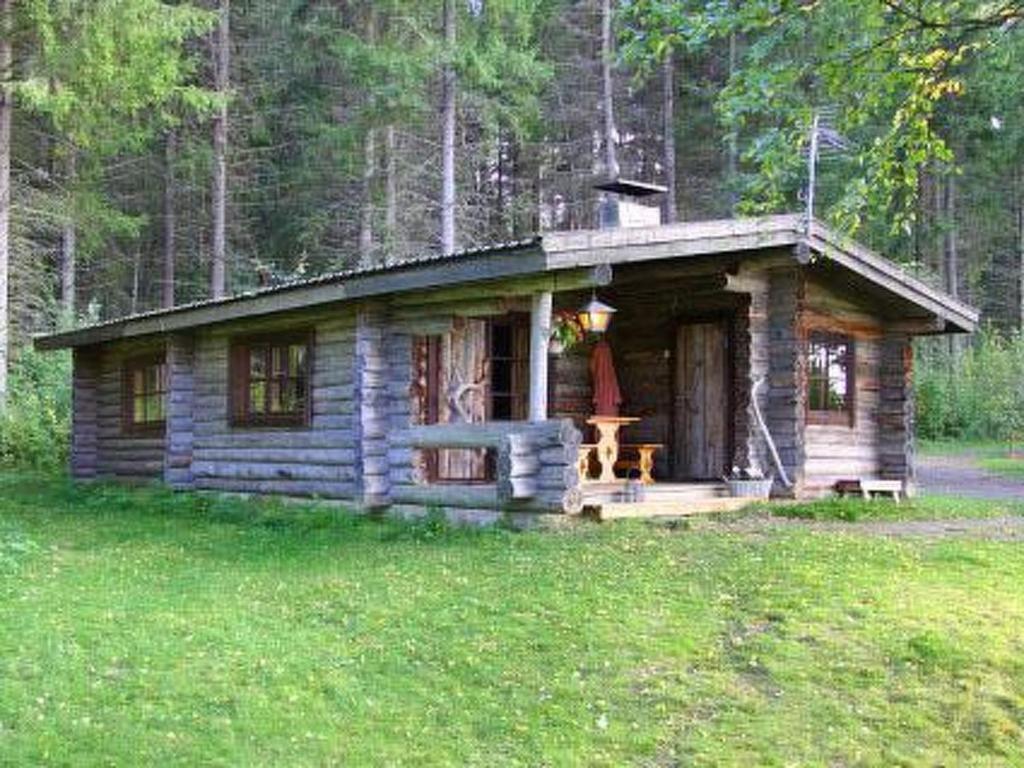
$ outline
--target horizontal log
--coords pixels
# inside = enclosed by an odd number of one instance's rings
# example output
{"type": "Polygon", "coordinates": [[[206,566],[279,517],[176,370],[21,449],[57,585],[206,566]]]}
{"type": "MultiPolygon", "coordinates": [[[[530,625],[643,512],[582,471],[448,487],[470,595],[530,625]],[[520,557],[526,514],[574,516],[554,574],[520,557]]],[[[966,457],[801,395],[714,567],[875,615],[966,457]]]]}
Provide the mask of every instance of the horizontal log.
{"type": "Polygon", "coordinates": [[[123,436],[102,438],[101,443],[104,450],[121,450],[131,452],[162,451],[164,446],[165,439],[162,435],[155,437],[137,437],[123,436]]]}
{"type": "Polygon", "coordinates": [[[498,509],[499,504],[497,490],[495,484],[446,484],[414,485],[393,484],[390,490],[391,500],[397,503],[420,504],[427,506],[498,509]]]}
{"type": "Polygon", "coordinates": [[[193,486],[199,490],[205,490],[238,493],[264,494],[355,500],[355,488],[353,483],[337,483],[317,481],[267,480],[254,480],[217,478],[203,478],[195,477],[193,486]]]}
{"type": "Polygon", "coordinates": [[[195,478],[217,478],[255,480],[299,480],[306,481],[351,482],[355,480],[355,471],[351,466],[262,462],[240,463],[218,462],[193,460],[192,471],[195,478]]]}
{"type": "Polygon", "coordinates": [[[579,482],[579,477],[578,470],[575,464],[570,465],[554,465],[542,467],[540,471],[534,476],[540,486],[566,488],[575,487],[579,482]]]}
{"type": "Polygon", "coordinates": [[[356,450],[352,448],[328,448],[324,447],[313,449],[299,448],[245,447],[229,446],[231,447],[193,447],[192,451],[194,458],[201,461],[238,463],[261,462],[284,464],[294,463],[299,464],[340,465],[354,466],[356,458],[356,450]]]}
{"type": "Polygon", "coordinates": [[[519,422],[494,422],[417,425],[395,432],[391,437],[393,443],[398,446],[415,447],[470,448],[481,447],[498,448],[511,434],[518,433],[531,434],[538,445],[557,444],[580,439],[579,431],[567,420],[555,420],[541,423],[519,422]]]}
{"type": "Polygon", "coordinates": [[[120,476],[155,476],[163,473],[163,463],[162,458],[158,460],[136,460],[112,461],[101,458],[97,463],[97,470],[102,474],[108,474],[120,476]]]}
{"type": "Polygon", "coordinates": [[[514,455],[509,455],[509,461],[510,465],[508,474],[510,478],[530,477],[539,473],[541,469],[541,461],[539,456],[535,455],[518,456],[514,455]]]}
{"type": "Polygon", "coordinates": [[[344,415],[349,416],[355,412],[355,404],[353,400],[349,399],[330,399],[322,398],[320,399],[315,399],[312,404],[312,412],[314,416],[321,415],[344,415]]]}
{"type": "Polygon", "coordinates": [[[344,413],[313,413],[313,430],[329,430],[333,431],[342,430],[347,431],[354,430],[354,418],[352,414],[344,413]]]}
{"type": "Polygon", "coordinates": [[[500,479],[497,484],[497,494],[500,503],[504,503],[519,499],[528,499],[533,498],[536,494],[538,489],[535,479],[531,477],[514,477],[500,479]]]}
{"type": "Polygon", "coordinates": [[[331,385],[312,386],[312,394],[314,402],[321,400],[352,400],[355,395],[355,388],[350,384],[346,385],[330,384],[331,385]]]}
{"type": "Polygon", "coordinates": [[[368,456],[364,455],[362,459],[361,466],[363,476],[376,476],[387,475],[389,470],[389,464],[387,456],[368,456]]]}
{"type": "Polygon", "coordinates": [[[244,447],[297,448],[310,449],[323,447],[330,448],[340,448],[353,447],[355,443],[355,434],[349,429],[305,429],[301,430],[285,429],[274,429],[252,430],[236,429],[208,432],[201,432],[197,429],[194,440],[196,448],[231,447],[244,447]]]}

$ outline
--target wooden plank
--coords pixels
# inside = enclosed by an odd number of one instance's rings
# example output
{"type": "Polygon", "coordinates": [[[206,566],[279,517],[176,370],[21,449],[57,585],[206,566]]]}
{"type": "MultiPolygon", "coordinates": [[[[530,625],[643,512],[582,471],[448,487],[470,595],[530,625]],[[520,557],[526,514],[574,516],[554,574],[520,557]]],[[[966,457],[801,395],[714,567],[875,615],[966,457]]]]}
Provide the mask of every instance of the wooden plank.
{"type": "Polygon", "coordinates": [[[601,504],[598,510],[598,518],[603,521],[636,518],[679,517],[737,511],[757,501],[752,499],[725,497],[683,501],[666,500],[634,502],[613,502],[601,504]]]}

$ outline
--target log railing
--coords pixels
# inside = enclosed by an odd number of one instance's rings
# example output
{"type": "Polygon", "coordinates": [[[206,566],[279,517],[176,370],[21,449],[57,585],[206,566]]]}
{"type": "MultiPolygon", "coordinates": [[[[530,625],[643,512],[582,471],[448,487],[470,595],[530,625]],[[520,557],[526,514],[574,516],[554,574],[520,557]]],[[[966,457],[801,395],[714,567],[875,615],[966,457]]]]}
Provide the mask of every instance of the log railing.
{"type": "Polygon", "coordinates": [[[393,482],[391,489],[391,500],[397,503],[526,511],[564,512],[574,514],[582,510],[582,502],[576,461],[581,434],[569,419],[538,422],[499,422],[417,425],[393,433],[389,438],[393,446],[406,449],[479,448],[494,450],[496,457],[496,481],[489,484],[415,482],[411,476],[401,482],[393,482]]]}

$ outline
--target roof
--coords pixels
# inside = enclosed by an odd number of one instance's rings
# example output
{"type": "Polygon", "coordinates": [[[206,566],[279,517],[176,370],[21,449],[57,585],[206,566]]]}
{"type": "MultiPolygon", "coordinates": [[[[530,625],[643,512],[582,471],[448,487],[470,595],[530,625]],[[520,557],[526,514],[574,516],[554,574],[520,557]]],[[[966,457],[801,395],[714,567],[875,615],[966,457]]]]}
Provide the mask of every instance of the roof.
{"type": "Polygon", "coordinates": [[[69,331],[37,336],[34,343],[39,350],[83,346],[125,338],[172,332],[246,318],[340,302],[435,289],[446,286],[481,283],[609,265],[744,252],[772,248],[805,246],[811,254],[849,271],[875,287],[917,307],[942,322],[935,330],[969,332],[977,327],[978,312],[901,270],[893,263],[815,221],[808,229],[799,214],[605,230],[560,232],[443,255],[432,255],[393,264],[338,271],[222,298],[205,300],[110,320],[69,331]]]}

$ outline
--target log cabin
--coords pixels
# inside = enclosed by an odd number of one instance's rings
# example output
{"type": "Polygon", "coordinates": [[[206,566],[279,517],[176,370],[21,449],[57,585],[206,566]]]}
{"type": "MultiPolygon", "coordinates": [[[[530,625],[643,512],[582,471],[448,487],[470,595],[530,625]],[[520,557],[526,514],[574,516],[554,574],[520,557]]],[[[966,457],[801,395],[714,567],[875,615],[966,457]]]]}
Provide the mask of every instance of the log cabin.
{"type": "Polygon", "coordinates": [[[487,248],[335,273],[37,337],[37,349],[73,349],[73,428],[70,467],[73,477],[160,481],[178,489],[332,499],[359,509],[413,515],[440,508],[454,520],[488,521],[593,511],[602,516],[685,513],[726,507],[724,474],[753,468],[771,476],[773,496],[800,498],[824,494],[838,481],[869,477],[897,482],[909,492],[914,482],[912,361],[915,336],[972,332],[978,312],[901,270],[884,258],[802,215],[781,216],[553,233],[487,248]],[[621,399],[614,435],[595,434],[592,350],[599,343],[611,348],[621,399]],[[567,350],[552,344],[552,329],[592,300],[615,310],[605,333],[587,333],[567,350]]]}

